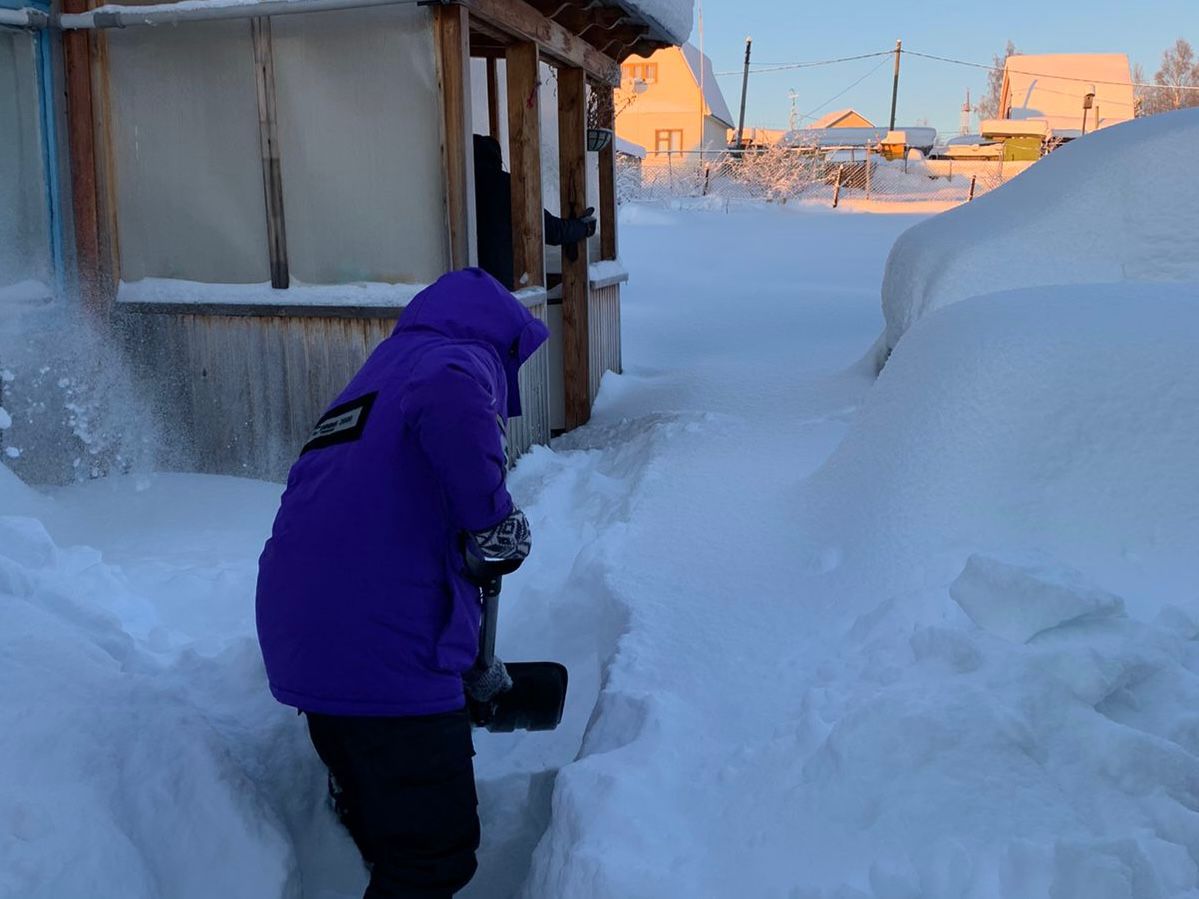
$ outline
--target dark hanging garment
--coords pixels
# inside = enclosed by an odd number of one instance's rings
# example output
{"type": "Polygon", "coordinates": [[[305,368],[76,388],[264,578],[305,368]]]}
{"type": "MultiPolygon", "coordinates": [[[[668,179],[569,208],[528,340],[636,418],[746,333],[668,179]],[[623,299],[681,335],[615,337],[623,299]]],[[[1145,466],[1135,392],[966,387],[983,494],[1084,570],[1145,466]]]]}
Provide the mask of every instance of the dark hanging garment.
{"type": "Polygon", "coordinates": [[[490,274],[509,290],[514,289],[512,216],[510,175],[503,170],[502,153],[499,143],[490,136],[474,135],[474,163],[478,266],[490,274]]]}

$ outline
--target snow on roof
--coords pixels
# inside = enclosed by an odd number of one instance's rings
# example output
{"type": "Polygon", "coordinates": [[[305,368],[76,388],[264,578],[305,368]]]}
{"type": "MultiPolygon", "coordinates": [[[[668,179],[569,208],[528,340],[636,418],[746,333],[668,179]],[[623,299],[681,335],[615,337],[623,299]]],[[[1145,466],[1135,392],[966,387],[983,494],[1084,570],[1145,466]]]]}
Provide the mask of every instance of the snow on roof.
{"type": "MultiPolygon", "coordinates": [[[[848,128],[802,129],[790,132],[779,141],[780,146],[801,147],[858,147],[875,146],[883,142],[890,130],[886,128],[873,128],[848,128]]],[[[936,144],[937,132],[935,128],[920,126],[898,128],[905,136],[907,146],[928,150],[936,144]]]]}
{"type": "Polygon", "coordinates": [[[686,41],[691,34],[694,17],[695,5],[694,0],[623,0],[622,5],[658,23],[667,34],[680,44],[686,41]]]}
{"type": "Polygon", "coordinates": [[[724,97],[715,75],[711,60],[706,54],[702,54],[703,66],[701,80],[700,62],[701,54],[697,47],[685,42],[680,49],[697,85],[702,84],[710,115],[729,127],[734,127],[734,119],[724,97]]]}
{"type": "Polygon", "coordinates": [[[867,122],[870,120],[853,108],[844,108],[826,114],[805,126],[809,129],[823,129],[836,127],[837,123],[851,116],[855,115],[867,122]]]}
{"type": "Polygon", "coordinates": [[[647,154],[646,149],[640,145],[616,135],[615,140],[615,146],[616,152],[641,159],[645,158],[647,154]]]}
{"type": "Polygon", "coordinates": [[[1199,140],[1199,108],[1138,119],[1073,142],[1050,154],[1012,181],[970,203],[916,225],[898,238],[890,255],[882,289],[887,345],[893,348],[916,321],[941,308],[981,294],[1027,287],[1124,281],[1190,281],[1194,295],[1199,296],[1199,244],[1193,239],[1199,219],[1199,180],[1193,177],[1194,148],[1199,140]]]}
{"type": "Polygon", "coordinates": [[[1133,119],[1135,112],[1135,98],[1128,56],[1124,54],[1051,54],[1047,55],[1016,55],[1008,58],[1005,65],[1005,95],[1011,119],[1044,119],[1054,131],[1080,129],[1085,94],[1095,93],[1094,105],[1098,107],[1102,125],[1110,125],[1133,119]]]}

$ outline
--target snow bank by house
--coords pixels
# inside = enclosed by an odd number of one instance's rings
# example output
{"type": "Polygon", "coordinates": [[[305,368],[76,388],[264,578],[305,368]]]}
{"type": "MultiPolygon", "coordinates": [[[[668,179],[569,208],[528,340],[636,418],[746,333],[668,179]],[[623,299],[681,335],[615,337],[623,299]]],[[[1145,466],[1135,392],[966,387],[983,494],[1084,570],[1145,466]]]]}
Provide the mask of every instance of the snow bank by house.
{"type": "Polygon", "coordinates": [[[897,240],[889,259],[883,290],[887,346],[892,348],[915,321],[929,312],[971,296],[1022,287],[1053,284],[1084,284],[1131,280],[1199,282],[1199,179],[1188,175],[1194,169],[1194,149],[1199,140],[1199,110],[1188,110],[1142,119],[1095,133],[1061,148],[1016,179],[964,206],[922,223],[897,240]]]}

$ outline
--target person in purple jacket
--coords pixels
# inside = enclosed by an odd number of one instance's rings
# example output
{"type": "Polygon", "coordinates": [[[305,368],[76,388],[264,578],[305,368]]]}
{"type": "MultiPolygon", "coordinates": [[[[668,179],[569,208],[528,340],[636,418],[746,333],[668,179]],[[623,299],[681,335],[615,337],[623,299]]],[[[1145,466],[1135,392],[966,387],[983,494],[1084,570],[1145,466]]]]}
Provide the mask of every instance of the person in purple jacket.
{"type": "Polygon", "coordinates": [[[501,662],[481,674],[471,670],[477,656],[481,610],[478,590],[464,575],[463,540],[474,540],[489,558],[523,558],[531,548],[528,524],[506,489],[506,420],[521,413],[517,370],[549,336],[546,327],[492,277],[475,268],[446,275],[410,302],[392,335],[379,346],[317,424],[291,470],[270,537],[260,558],[257,592],[257,629],[271,691],[276,700],[305,712],[312,742],[329,771],[338,811],[372,871],[365,897],[449,897],[468,883],[475,871],[479,837],[471,729],[464,696],[483,702],[511,685],[501,662]]]}

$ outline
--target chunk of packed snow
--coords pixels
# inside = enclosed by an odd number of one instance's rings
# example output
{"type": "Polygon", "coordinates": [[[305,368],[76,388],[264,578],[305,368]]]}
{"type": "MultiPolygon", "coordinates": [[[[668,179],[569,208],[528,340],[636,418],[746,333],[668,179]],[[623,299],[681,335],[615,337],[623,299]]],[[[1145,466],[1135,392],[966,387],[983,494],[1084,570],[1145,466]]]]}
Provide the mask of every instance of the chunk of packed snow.
{"type": "Polygon", "coordinates": [[[961,575],[950,585],[950,595],[978,626],[1007,640],[1023,643],[1043,632],[1068,623],[1123,615],[1124,605],[1121,598],[1091,585],[1079,573],[1042,564],[1031,565],[980,555],[971,555],[961,575]]]}
{"type": "Polygon", "coordinates": [[[4,430],[10,428],[13,422],[10,414],[2,407],[0,407],[0,430],[4,430]]]}
{"type": "MultiPolygon", "coordinates": [[[[1199,282],[1199,178],[1189,176],[1199,138],[1199,108],[1149,117],[1099,131],[1062,147],[1004,186],[952,211],[921,223],[900,237],[890,255],[882,290],[887,346],[893,348],[915,321],[934,310],[969,297],[1015,288],[1056,284],[1087,284],[1130,280],[1199,282]]],[[[1192,297],[1199,300],[1199,287],[1192,287],[1192,297]]]]}

